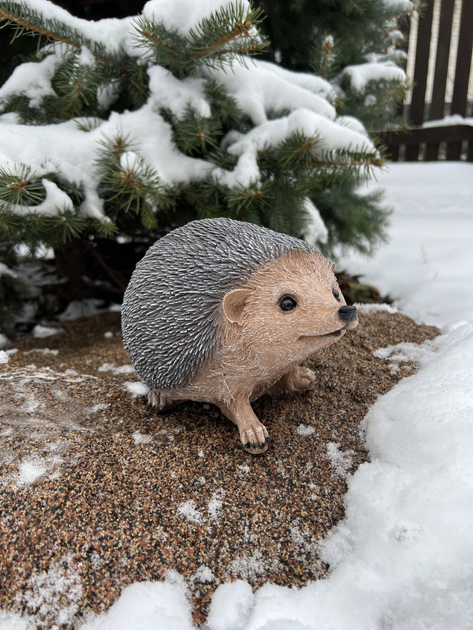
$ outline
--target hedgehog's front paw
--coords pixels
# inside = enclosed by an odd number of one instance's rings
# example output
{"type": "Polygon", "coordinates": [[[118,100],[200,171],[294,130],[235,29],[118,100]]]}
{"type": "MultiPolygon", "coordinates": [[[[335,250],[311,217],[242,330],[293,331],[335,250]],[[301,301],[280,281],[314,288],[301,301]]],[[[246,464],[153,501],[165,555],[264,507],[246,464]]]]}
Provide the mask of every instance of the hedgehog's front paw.
{"type": "Polygon", "coordinates": [[[269,437],[268,433],[264,425],[257,418],[252,409],[248,399],[242,398],[238,400],[233,400],[231,404],[220,402],[219,405],[222,412],[233,422],[238,426],[241,441],[245,450],[254,455],[263,453],[268,449],[269,437]]]}
{"type": "Polygon", "coordinates": [[[297,366],[284,376],[283,379],[284,389],[291,390],[305,390],[312,387],[316,378],[314,372],[308,368],[297,366]]]}
{"type": "Polygon", "coordinates": [[[248,452],[254,455],[261,454],[267,451],[270,439],[267,431],[264,425],[259,422],[255,423],[250,426],[240,427],[240,436],[244,449],[248,452]]]}

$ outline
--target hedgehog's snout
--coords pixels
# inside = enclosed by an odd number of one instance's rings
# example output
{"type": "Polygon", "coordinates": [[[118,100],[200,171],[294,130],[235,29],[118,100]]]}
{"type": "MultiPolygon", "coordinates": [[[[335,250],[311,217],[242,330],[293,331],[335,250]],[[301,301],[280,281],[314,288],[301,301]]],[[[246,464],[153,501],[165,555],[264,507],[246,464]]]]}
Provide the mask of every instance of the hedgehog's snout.
{"type": "Polygon", "coordinates": [[[356,307],[354,306],[343,306],[339,308],[338,313],[340,319],[347,322],[354,321],[357,317],[356,307]]]}

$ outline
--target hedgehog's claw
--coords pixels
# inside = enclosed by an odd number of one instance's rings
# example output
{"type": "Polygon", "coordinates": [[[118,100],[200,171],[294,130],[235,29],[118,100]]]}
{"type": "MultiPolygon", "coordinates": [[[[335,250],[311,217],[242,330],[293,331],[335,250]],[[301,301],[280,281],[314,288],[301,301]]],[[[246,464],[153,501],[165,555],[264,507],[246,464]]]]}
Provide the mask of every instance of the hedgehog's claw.
{"type": "Polygon", "coordinates": [[[262,444],[252,443],[247,443],[243,445],[244,449],[244,450],[253,455],[257,455],[262,454],[267,451],[268,447],[268,445],[266,442],[262,444]]]}

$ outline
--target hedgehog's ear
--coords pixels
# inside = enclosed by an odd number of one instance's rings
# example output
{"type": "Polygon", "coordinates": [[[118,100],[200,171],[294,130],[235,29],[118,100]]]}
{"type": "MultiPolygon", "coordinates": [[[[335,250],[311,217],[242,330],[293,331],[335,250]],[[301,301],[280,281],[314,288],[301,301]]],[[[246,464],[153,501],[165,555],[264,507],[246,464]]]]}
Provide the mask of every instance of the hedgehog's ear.
{"type": "Polygon", "coordinates": [[[227,293],[224,297],[222,303],[223,312],[227,320],[228,320],[232,323],[237,323],[241,325],[243,312],[247,300],[251,294],[251,289],[236,289],[227,293]]]}
{"type": "Polygon", "coordinates": [[[330,263],[331,266],[331,270],[335,273],[335,263],[331,262],[333,263],[330,263]]]}

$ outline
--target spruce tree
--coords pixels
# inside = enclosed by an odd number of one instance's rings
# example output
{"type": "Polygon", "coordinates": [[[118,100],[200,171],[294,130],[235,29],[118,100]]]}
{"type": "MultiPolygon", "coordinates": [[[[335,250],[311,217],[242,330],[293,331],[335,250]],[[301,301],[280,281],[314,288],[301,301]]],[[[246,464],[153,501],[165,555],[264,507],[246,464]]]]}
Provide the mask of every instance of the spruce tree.
{"type": "MultiPolygon", "coordinates": [[[[305,0],[299,0],[288,5],[284,0],[255,0],[268,16],[262,27],[273,43],[264,54],[267,58],[288,68],[303,72],[312,72],[328,80],[338,90],[335,104],[338,114],[357,118],[373,138],[382,138],[383,131],[407,129],[410,123],[403,112],[403,103],[411,87],[404,74],[407,57],[409,16],[419,9],[420,3],[416,0],[320,0],[316,3],[305,0]]],[[[380,193],[360,194],[358,180],[350,175],[324,189],[313,193],[312,198],[330,233],[325,249],[329,251],[336,245],[352,245],[354,233],[368,236],[373,220],[376,224],[381,198],[380,193]]],[[[375,242],[367,238],[359,249],[369,254],[375,242]]]]}
{"type": "MultiPolygon", "coordinates": [[[[151,0],[137,18],[90,23],[74,17],[45,0],[26,1],[0,0],[0,21],[15,28],[15,36],[32,35],[39,41],[36,53],[17,68],[0,90],[0,257],[12,269],[18,251],[36,252],[45,246],[53,247],[60,283],[56,291],[56,308],[63,308],[69,300],[93,295],[119,300],[132,269],[149,245],[171,228],[197,218],[225,216],[256,223],[309,240],[327,251],[338,242],[368,252],[384,235],[387,213],[376,196],[362,197],[356,191],[356,185],[383,164],[381,154],[361,123],[350,115],[355,107],[359,119],[369,104],[351,106],[333,55],[325,59],[328,37],[312,42],[312,68],[319,76],[289,72],[274,64],[254,60],[269,44],[260,27],[265,15],[247,1],[234,3],[151,0]]],[[[14,277],[5,265],[0,270],[0,300],[5,299],[0,313],[15,309],[14,277]]]]}

